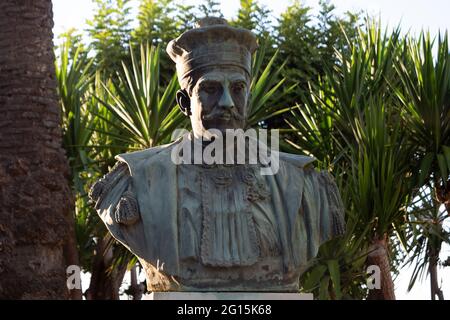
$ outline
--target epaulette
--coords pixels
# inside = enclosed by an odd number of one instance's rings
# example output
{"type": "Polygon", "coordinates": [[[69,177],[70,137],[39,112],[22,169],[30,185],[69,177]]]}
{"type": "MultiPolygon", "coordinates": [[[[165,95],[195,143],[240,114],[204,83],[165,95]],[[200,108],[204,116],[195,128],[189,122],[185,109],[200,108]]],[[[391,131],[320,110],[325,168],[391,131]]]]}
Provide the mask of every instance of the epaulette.
{"type": "Polygon", "coordinates": [[[89,191],[89,196],[91,203],[95,203],[94,204],[95,209],[99,209],[102,200],[111,189],[112,189],[119,179],[123,177],[128,171],[128,167],[125,163],[118,161],[110,171],[92,185],[89,191]]]}

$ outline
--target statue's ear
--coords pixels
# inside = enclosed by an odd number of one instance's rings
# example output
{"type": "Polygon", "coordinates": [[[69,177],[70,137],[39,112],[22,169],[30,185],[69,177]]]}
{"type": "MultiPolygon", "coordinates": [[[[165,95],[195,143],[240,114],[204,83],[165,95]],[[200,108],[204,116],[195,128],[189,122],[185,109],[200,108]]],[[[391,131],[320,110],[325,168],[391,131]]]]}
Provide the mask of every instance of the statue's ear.
{"type": "Polygon", "coordinates": [[[176,100],[183,114],[187,115],[185,116],[190,116],[191,114],[190,103],[190,99],[189,95],[185,89],[181,89],[183,90],[178,90],[176,94],[176,100]]]}

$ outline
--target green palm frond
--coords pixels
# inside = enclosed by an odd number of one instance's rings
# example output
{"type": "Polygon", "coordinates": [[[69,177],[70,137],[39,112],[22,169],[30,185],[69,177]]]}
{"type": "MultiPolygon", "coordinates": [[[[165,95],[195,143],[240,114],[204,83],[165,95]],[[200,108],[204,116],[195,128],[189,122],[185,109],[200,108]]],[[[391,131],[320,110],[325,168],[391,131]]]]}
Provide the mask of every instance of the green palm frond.
{"type": "Polygon", "coordinates": [[[89,113],[88,97],[93,78],[92,73],[92,66],[93,60],[88,58],[80,48],[77,49],[72,57],[70,57],[71,45],[70,41],[66,41],[62,46],[59,59],[55,60],[55,66],[58,92],[62,113],[63,145],[66,151],[72,171],[72,179],[76,190],[83,190],[83,184],[80,179],[79,174],[82,170],[87,169],[90,162],[88,147],[93,131],[88,129],[95,126],[97,119],[89,113]]]}
{"type": "Polygon", "coordinates": [[[333,161],[336,161],[339,157],[338,153],[340,149],[336,147],[336,142],[333,138],[334,128],[333,109],[336,103],[335,99],[329,87],[329,82],[325,80],[319,79],[317,86],[313,88],[311,83],[309,89],[312,93],[311,95],[302,97],[302,105],[297,104],[290,112],[290,117],[286,117],[285,120],[293,132],[291,136],[286,138],[286,142],[300,153],[315,157],[319,162],[320,167],[327,168],[333,165],[333,161]]]}
{"type": "Polygon", "coordinates": [[[396,66],[405,91],[395,90],[404,107],[403,119],[410,132],[411,141],[418,146],[420,161],[419,165],[420,175],[418,182],[419,186],[425,182],[425,177],[433,176],[436,181],[442,180],[443,184],[449,179],[450,167],[450,59],[447,33],[443,37],[439,35],[437,46],[437,56],[432,55],[436,44],[431,39],[429,34],[422,34],[419,42],[410,40],[408,44],[410,61],[404,62],[400,61],[396,66]]]}
{"type": "Polygon", "coordinates": [[[278,49],[274,54],[263,70],[262,65],[266,52],[267,43],[263,41],[259,49],[254,56],[252,68],[252,76],[250,88],[250,97],[247,110],[248,117],[247,120],[247,126],[252,127],[257,125],[263,121],[275,116],[283,113],[289,110],[291,108],[284,106],[280,106],[276,104],[277,99],[280,95],[289,93],[294,89],[295,85],[287,88],[282,87],[285,81],[285,78],[280,79],[281,72],[285,65],[285,62],[275,69],[274,64],[278,55],[278,49]]]}
{"type": "Polygon", "coordinates": [[[130,51],[132,62],[131,68],[122,62],[123,71],[118,73],[117,78],[112,79],[111,86],[103,83],[103,87],[108,97],[107,101],[97,96],[99,102],[113,115],[113,119],[102,119],[109,122],[111,126],[119,126],[123,129],[120,133],[121,138],[126,141],[129,148],[149,148],[169,141],[174,129],[182,126],[185,121],[184,115],[176,107],[175,97],[178,89],[178,82],[175,74],[164,91],[160,86],[159,62],[160,58],[160,48],[140,45],[140,57],[139,61],[131,47],[130,51]]]}
{"type": "Polygon", "coordinates": [[[421,188],[414,201],[410,206],[409,211],[409,220],[408,229],[409,233],[408,242],[408,258],[403,265],[414,265],[413,270],[408,287],[408,291],[412,289],[417,280],[423,280],[429,269],[431,252],[439,253],[443,242],[450,244],[450,232],[444,228],[443,223],[448,217],[447,211],[443,210],[432,194],[433,187],[429,185],[421,188]]]}
{"type": "MultiPolygon", "coordinates": [[[[441,210],[441,204],[447,202],[450,192],[450,63],[450,59],[447,33],[443,36],[439,35],[437,41],[431,39],[430,34],[422,33],[419,40],[407,39],[407,59],[399,61],[396,65],[397,72],[402,82],[402,87],[395,89],[396,93],[403,106],[402,118],[408,131],[411,144],[416,145],[415,160],[413,171],[415,200],[409,207],[409,249],[411,253],[407,263],[411,264],[415,263],[408,290],[413,287],[417,279],[422,279],[425,273],[437,273],[437,266],[442,242],[449,242],[449,233],[443,227],[444,220],[449,217],[448,213],[449,207],[445,211],[441,210]]],[[[432,299],[437,295],[442,298],[433,288],[438,285],[437,280],[430,277],[432,288],[432,299]]]]}
{"type": "Polygon", "coordinates": [[[332,69],[328,69],[325,76],[314,85],[310,85],[310,95],[302,98],[302,102],[291,113],[291,117],[285,120],[294,131],[288,142],[300,152],[315,156],[320,162],[319,166],[332,171],[339,180],[341,194],[345,196],[346,221],[351,230],[347,230],[345,241],[335,240],[320,249],[317,264],[321,266],[317,272],[324,272],[315,283],[315,291],[320,297],[338,299],[353,290],[364,296],[360,284],[366,278],[363,268],[372,239],[385,235],[390,237],[397,233],[402,243],[406,243],[404,233],[405,209],[411,195],[410,184],[411,159],[413,155],[413,149],[398,115],[401,106],[395,93],[391,88],[396,86],[400,83],[393,63],[402,57],[402,44],[399,39],[400,31],[396,29],[390,33],[381,31],[380,25],[369,21],[364,31],[360,30],[358,38],[349,44],[350,49],[349,53],[337,54],[339,61],[332,69]],[[356,264],[345,253],[349,250],[350,243],[353,251],[352,258],[361,257],[356,264]],[[360,285],[353,287],[355,280],[360,285]]]}
{"type": "Polygon", "coordinates": [[[407,137],[402,133],[403,129],[399,123],[395,124],[382,101],[378,100],[369,104],[364,111],[364,115],[354,120],[358,133],[356,137],[357,145],[349,147],[349,156],[351,160],[351,176],[349,182],[354,188],[352,193],[354,206],[358,209],[360,222],[373,224],[373,232],[378,235],[389,234],[392,230],[392,226],[402,222],[402,218],[405,213],[403,209],[409,198],[410,192],[408,185],[410,173],[410,162],[413,152],[411,145],[407,143],[407,137]]]}

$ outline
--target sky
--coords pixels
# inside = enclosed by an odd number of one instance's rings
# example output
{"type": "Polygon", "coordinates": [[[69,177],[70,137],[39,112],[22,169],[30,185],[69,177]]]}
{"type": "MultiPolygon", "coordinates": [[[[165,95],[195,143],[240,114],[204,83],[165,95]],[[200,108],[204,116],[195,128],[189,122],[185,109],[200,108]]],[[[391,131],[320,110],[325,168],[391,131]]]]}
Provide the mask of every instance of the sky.
{"type": "MultiPolygon", "coordinates": [[[[331,3],[335,5],[337,13],[342,13],[349,10],[353,12],[361,10],[372,15],[380,15],[384,24],[395,25],[401,23],[402,29],[414,32],[418,32],[423,28],[435,34],[439,30],[445,30],[450,28],[450,20],[448,17],[450,10],[450,1],[446,0],[363,0],[331,0],[331,3]]],[[[94,6],[91,0],[53,0],[55,25],[54,32],[58,34],[71,27],[84,28],[84,24],[85,20],[92,17],[94,6]]],[[[259,2],[273,11],[273,16],[278,17],[292,1],[286,0],[260,0],[259,2]]],[[[224,1],[220,1],[222,12],[226,18],[232,17],[237,10],[239,5],[239,0],[228,0],[224,1]]],[[[300,2],[314,9],[318,8],[319,0],[305,0],[300,2]]],[[[195,5],[201,3],[201,0],[183,0],[182,3],[195,5]]],[[[132,0],[132,3],[136,9],[139,2],[138,0],[132,0]]]]}
{"type": "MultiPolygon", "coordinates": [[[[336,6],[336,14],[342,14],[347,11],[362,11],[372,15],[380,16],[383,25],[390,27],[400,25],[403,32],[409,31],[417,35],[422,29],[429,30],[432,35],[437,35],[439,30],[444,31],[450,29],[450,1],[446,0],[363,0],[331,0],[330,2],[336,6]]],[[[91,0],[53,0],[54,22],[54,29],[55,39],[63,32],[71,28],[82,30],[86,28],[85,20],[92,18],[95,7],[91,0]]],[[[417,284],[410,293],[405,292],[413,269],[405,268],[395,283],[397,299],[430,299],[429,279],[417,284]]],[[[259,3],[272,10],[272,14],[275,19],[281,14],[292,1],[284,0],[259,0],[259,3]]],[[[239,0],[220,1],[223,15],[227,18],[234,17],[239,7],[239,0]]],[[[442,282],[444,297],[450,299],[450,267],[439,272],[439,277],[442,282]]],[[[305,0],[300,2],[312,8],[314,12],[318,7],[319,0],[305,0]]],[[[444,246],[441,255],[442,260],[450,255],[450,246],[444,246]]],[[[202,2],[201,0],[185,0],[180,3],[196,5],[202,2]]],[[[132,12],[136,12],[139,0],[132,0],[133,8],[132,12]]],[[[87,287],[89,276],[85,276],[83,286],[84,291],[87,287]]]]}

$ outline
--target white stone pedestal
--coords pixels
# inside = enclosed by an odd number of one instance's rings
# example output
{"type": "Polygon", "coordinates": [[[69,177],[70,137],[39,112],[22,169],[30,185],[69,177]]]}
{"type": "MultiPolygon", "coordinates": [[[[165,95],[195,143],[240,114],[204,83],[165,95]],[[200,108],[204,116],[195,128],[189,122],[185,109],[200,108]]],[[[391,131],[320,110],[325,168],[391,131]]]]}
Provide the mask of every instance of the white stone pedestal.
{"type": "Polygon", "coordinates": [[[286,293],[254,292],[154,292],[143,296],[142,300],[313,300],[313,294],[286,293]]]}

